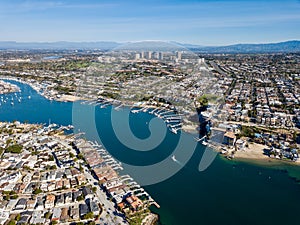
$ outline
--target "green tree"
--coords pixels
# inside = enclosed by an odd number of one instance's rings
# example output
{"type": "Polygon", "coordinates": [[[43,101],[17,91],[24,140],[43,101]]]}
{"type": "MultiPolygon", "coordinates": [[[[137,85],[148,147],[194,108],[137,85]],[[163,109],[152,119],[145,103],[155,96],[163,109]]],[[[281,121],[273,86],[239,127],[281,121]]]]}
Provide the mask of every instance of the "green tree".
{"type": "Polygon", "coordinates": [[[57,168],[57,166],[56,165],[52,165],[51,167],[50,165],[50,170],[56,170],[57,168]]]}
{"type": "Polygon", "coordinates": [[[76,198],[77,201],[81,201],[85,199],[84,198],[83,195],[81,195],[76,198]]]}
{"type": "Polygon", "coordinates": [[[11,199],[17,199],[18,197],[18,195],[16,194],[14,195],[13,196],[12,194],[11,199]]]}
{"type": "Polygon", "coordinates": [[[82,153],[79,153],[77,157],[78,157],[78,158],[83,160],[84,158],[82,153]]]}
{"type": "Polygon", "coordinates": [[[16,225],[16,221],[15,220],[11,220],[8,224],[9,225],[16,225]]]}
{"type": "Polygon", "coordinates": [[[90,212],[84,215],[84,219],[93,219],[94,217],[94,216],[93,212],[90,212]]]}
{"type": "Polygon", "coordinates": [[[6,148],[6,152],[10,153],[14,153],[17,154],[21,153],[22,149],[22,146],[18,144],[13,144],[15,145],[12,145],[6,148]]]}
{"type": "Polygon", "coordinates": [[[33,193],[34,194],[38,194],[42,193],[42,190],[38,188],[34,190],[33,193]]]}
{"type": "Polygon", "coordinates": [[[82,222],[77,222],[76,225],[84,225],[84,223],[82,222]]]}
{"type": "Polygon", "coordinates": [[[83,167],[80,165],[79,169],[81,173],[82,171],[83,173],[83,167]]]}
{"type": "Polygon", "coordinates": [[[201,105],[202,106],[206,107],[207,105],[208,107],[208,99],[206,95],[203,95],[199,97],[198,100],[198,101],[201,105]]]}
{"type": "Polygon", "coordinates": [[[51,213],[50,212],[46,212],[44,215],[44,218],[49,219],[51,215],[51,213]]]}
{"type": "Polygon", "coordinates": [[[19,221],[21,219],[21,215],[19,214],[17,214],[15,218],[16,221],[19,221]]]}

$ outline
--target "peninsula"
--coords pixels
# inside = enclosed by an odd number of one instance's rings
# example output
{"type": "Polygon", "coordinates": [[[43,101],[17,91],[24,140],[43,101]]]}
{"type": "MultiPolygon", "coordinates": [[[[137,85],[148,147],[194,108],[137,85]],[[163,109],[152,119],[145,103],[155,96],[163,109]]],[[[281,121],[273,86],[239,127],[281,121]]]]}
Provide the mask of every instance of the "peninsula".
{"type": "Polygon", "coordinates": [[[119,163],[112,159],[110,155],[100,146],[95,143],[89,142],[81,138],[79,134],[64,134],[64,130],[72,128],[69,126],[65,127],[52,124],[46,126],[38,124],[27,124],[16,121],[12,123],[0,122],[0,184],[1,198],[0,223],[15,224],[114,224],[154,224],[158,217],[147,208],[151,204],[157,204],[145,191],[135,188],[137,185],[129,175],[121,176],[117,172],[123,168],[119,163]],[[140,197],[144,196],[143,201],[140,197]]]}
{"type": "Polygon", "coordinates": [[[148,49],[142,50],[133,48],[111,51],[91,50],[81,51],[65,50],[59,51],[55,50],[16,51],[12,53],[8,51],[1,51],[0,58],[0,73],[3,78],[16,79],[29,84],[45,97],[52,100],[68,101],[83,100],[87,102],[101,104],[105,106],[113,104],[117,107],[128,105],[156,115],[161,113],[166,114],[160,118],[168,117],[176,120],[176,124],[168,122],[168,126],[172,132],[176,133],[181,129],[193,133],[203,132],[199,138],[205,135],[209,138],[208,143],[217,149],[228,158],[272,158],[297,162],[300,141],[299,81],[299,53],[217,54],[206,54],[199,52],[191,52],[178,46],[172,49],[159,47],[159,49],[148,49]]]}

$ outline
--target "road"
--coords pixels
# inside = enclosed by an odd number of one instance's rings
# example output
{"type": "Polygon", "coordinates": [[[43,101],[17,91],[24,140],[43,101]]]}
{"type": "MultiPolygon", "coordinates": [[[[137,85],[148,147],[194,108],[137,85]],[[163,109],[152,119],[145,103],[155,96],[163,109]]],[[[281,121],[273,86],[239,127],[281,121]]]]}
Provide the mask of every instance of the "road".
{"type": "Polygon", "coordinates": [[[112,201],[108,200],[105,192],[101,189],[99,185],[94,185],[95,182],[98,183],[98,180],[95,179],[87,169],[86,169],[84,173],[86,178],[87,178],[89,184],[93,186],[96,186],[97,188],[96,194],[100,203],[104,205],[102,207],[103,211],[100,217],[101,224],[109,224],[107,225],[115,224],[128,225],[128,223],[122,216],[123,214],[119,212],[115,209],[114,204],[112,201]]]}

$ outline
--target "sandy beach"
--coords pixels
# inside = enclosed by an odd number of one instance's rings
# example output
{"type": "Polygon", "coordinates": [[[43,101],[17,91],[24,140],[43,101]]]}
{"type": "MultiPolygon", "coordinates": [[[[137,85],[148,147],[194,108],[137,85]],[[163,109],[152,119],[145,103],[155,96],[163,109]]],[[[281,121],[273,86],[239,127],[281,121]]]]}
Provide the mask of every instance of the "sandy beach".
{"type": "Polygon", "coordinates": [[[61,97],[56,99],[58,101],[63,101],[72,102],[80,100],[81,98],[76,96],[70,95],[62,95],[61,97]]]}
{"type": "Polygon", "coordinates": [[[263,154],[263,149],[268,148],[267,146],[261,144],[253,143],[249,143],[249,147],[244,150],[239,150],[235,152],[234,156],[237,158],[257,159],[270,159],[270,157],[266,155],[263,154]]]}
{"type": "Polygon", "coordinates": [[[188,133],[197,133],[198,132],[197,129],[198,126],[196,125],[182,125],[182,130],[188,133]]]}
{"type": "Polygon", "coordinates": [[[296,165],[300,165],[300,160],[297,160],[296,162],[285,160],[276,159],[276,158],[265,155],[263,149],[267,148],[269,147],[261,144],[253,143],[249,143],[249,147],[244,150],[242,150],[236,151],[234,155],[235,159],[249,160],[249,161],[253,160],[253,162],[256,161],[265,162],[267,161],[275,163],[289,163],[296,165]]]}

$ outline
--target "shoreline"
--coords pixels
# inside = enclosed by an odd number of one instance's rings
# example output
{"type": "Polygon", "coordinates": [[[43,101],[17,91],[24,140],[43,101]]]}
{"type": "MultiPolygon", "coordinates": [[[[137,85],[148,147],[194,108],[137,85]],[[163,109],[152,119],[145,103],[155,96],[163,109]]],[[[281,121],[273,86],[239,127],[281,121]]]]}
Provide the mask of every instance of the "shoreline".
{"type": "Polygon", "coordinates": [[[51,95],[48,93],[41,93],[40,90],[41,87],[39,87],[35,85],[31,82],[25,80],[21,78],[17,78],[9,76],[2,76],[0,80],[9,80],[19,82],[23,84],[27,84],[39,94],[49,100],[54,100],[60,102],[73,102],[81,100],[86,100],[82,98],[74,95],[64,94],[61,95],[57,93],[52,95],[51,95]],[[59,96],[61,97],[58,97],[59,96]]]}
{"type": "Polygon", "coordinates": [[[218,151],[224,159],[231,160],[231,161],[251,163],[251,164],[268,166],[281,165],[300,166],[300,160],[294,161],[282,159],[279,159],[274,157],[270,157],[267,155],[265,155],[263,149],[267,148],[267,146],[260,144],[254,143],[250,143],[248,147],[244,150],[239,150],[234,153],[234,157],[230,159],[228,159],[226,154],[221,154],[221,153],[219,149],[218,151]]]}
{"type": "MultiPolygon", "coordinates": [[[[267,147],[263,145],[255,143],[249,144],[249,147],[244,150],[239,150],[234,153],[234,160],[238,161],[251,162],[259,162],[258,164],[263,165],[261,164],[268,165],[270,161],[280,164],[288,164],[294,166],[300,166],[300,160],[296,161],[296,162],[272,158],[268,156],[263,154],[263,149],[267,147]]],[[[32,88],[39,94],[49,100],[53,100],[59,102],[74,102],[82,100],[93,101],[93,99],[88,100],[74,95],[70,95],[64,94],[59,97],[55,96],[50,97],[40,92],[38,87],[28,81],[23,80],[25,79],[20,79],[12,77],[6,77],[1,77],[1,80],[10,80],[18,82],[29,85],[32,88]]],[[[197,133],[198,124],[183,124],[181,130],[191,135],[197,133]]],[[[136,107],[140,108],[144,107],[153,108],[162,108],[149,105],[142,104],[142,105],[135,106],[136,102],[127,102],[129,101],[121,102],[122,107],[136,107]]],[[[221,150],[216,146],[212,146],[213,150],[219,152],[222,156],[225,160],[229,154],[221,154],[221,150]]],[[[119,101],[119,100],[110,99],[101,97],[115,106],[114,101],[119,101]]]]}
{"type": "Polygon", "coordinates": [[[1,79],[0,82],[1,89],[0,92],[1,96],[3,94],[7,94],[20,92],[20,88],[16,85],[12,84],[1,79]]]}

